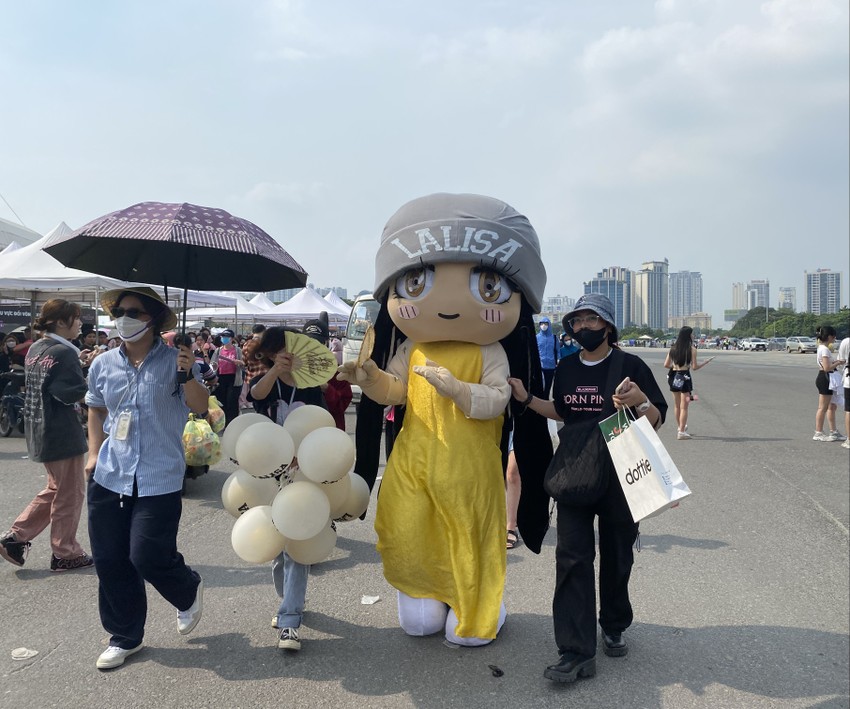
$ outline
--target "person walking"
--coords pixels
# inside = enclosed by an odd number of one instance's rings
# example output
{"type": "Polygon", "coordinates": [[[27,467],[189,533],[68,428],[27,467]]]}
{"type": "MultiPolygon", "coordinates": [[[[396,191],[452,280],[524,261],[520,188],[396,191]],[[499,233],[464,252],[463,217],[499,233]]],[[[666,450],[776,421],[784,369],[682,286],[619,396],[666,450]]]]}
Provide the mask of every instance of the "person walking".
{"type": "MultiPolygon", "coordinates": [[[[318,406],[327,409],[322,387],[297,388],[292,373],[294,358],[285,348],[285,327],[268,327],[261,335],[255,353],[257,357],[265,366],[265,374],[255,378],[248,396],[249,400],[263,403],[262,411],[282,425],[287,415],[296,406],[305,404],[318,406]]],[[[302,623],[310,565],[300,564],[283,551],[272,561],[272,576],[275,589],[280,601],[278,610],[272,619],[272,627],[278,630],[278,649],[296,651],[301,649],[299,630],[302,623]]],[[[327,327],[322,325],[319,320],[309,320],[305,325],[303,333],[321,342],[326,343],[327,327]]]]}
{"type": "Polygon", "coordinates": [[[74,406],[84,397],[87,387],[79,359],[79,350],[70,342],[80,334],[80,306],[63,299],[51,299],[43,305],[34,327],[45,335],[30,346],[26,359],[26,381],[24,413],[27,448],[30,459],[44,464],[47,472],[47,486],[32,501],[0,539],[0,556],[16,566],[23,567],[32,540],[49,526],[52,552],[50,568],[54,573],[92,567],[92,557],[84,551],[76,537],[85,493],[84,468],[87,443],[74,406]]]}
{"type": "MultiPolygon", "coordinates": [[[[591,469],[581,473],[597,473],[601,491],[596,501],[578,504],[564,498],[557,502],[556,582],[553,603],[553,618],[559,661],[547,667],[543,676],[553,681],[565,683],[596,675],[596,592],[594,578],[594,560],[597,552],[593,518],[598,517],[599,559],[599,624],[601,628],[603,652],[610,657],[623,657],[629,650],[622,633],[632,624],[633,614],[628,588],[633,561],[633,546],[640,528],[633,520],[609,454],[603,442],[599,440],[600,457],[593,464],[582,458],[591,469]]],[[[590,428],[590,435],[602,436],[597,421],[616,409],[629,408],[634,417],[645,417],[656,430],[664,422],[667,404],[648,366],[637,356],[623,352],[615,346],[618,337],[611,301],[603,294],[593,293],[579,297],[573,310],[563,318],[564,327],[583,348],[579,355],[568,357],[558,364],[553,383],[553,401],[530,395],[520,379],[508,379],[514,398],[539,415],[564,422],[567,435],[561,437],[560,447],[590,428]]]]}
{"type": "Polygon", "coordinates": [[[843,448],[850,448],[850,365],[847,364],[850,359],[850,337],[845,337],[840,343],[838,351],[838,359],[844,362],[841,370],[842,374],[843,401],[845,428],[845,438],[842,444],[843,448]]]}
{"type": "Polygon", "coordinates": [[[673,395],[674,401],[674,412],[677,425],[677,440],[686,440],[692,437],[687,431],[688,425],[688,410],[693,390],[693,381],[691,375],[691,370],[696,371],[707,365],[714,357],[709,358],[701,364],[697,361],[698,351],[693,342],[693,329],[687,325],[680,329],[676,340],[668,353],[663,366],[668,369],[668,385],[673,395]]]}
{"type": "Polygon", "coordinates": [[[539,321],[539,330],[536,336],[544,382],[544,395],[549,398],[554,374],[559,357],[559,342],[557,337],[551,330],[551,324],[550,319],[546,316],[542,316],[539,321]]]}
{"type": "Polygon", "coordinates": [[[573,340],[571,335],[567,332],[563,332],[560,339],[559,360],[564,358],[580,350],[580,348],[573,340]]]}
{"type": "Polygon", "coordinates": [[[211,364],[212,368],[217,372],[218,384],[216,391],[216,396],[220,402],[224,411],[226,423],[234,420],[239,412],[239,398],[242,389],[244,364],[242,358],[242,351],[234,342],[235,333],[230,329],[226,329],[220,333],[222,345],[212,353],[211,364]]]}
{"type": "Polygon", "coordinates": [[[822,325],[817,329],[816,334],[818,344],[816,356],[818,371],[815,384],[819,395],[816,416],[816,430],[813,436],[813,441],[826,442],[843,441],[847,438],[839,433],[836,426],[836,412],[837,406],[833,400],[833,392],[830,386],[830,373],[838,370],[845,365],[846,361],[834,357],[830,348],[836,340],[836,330],[830,325],[822,325]],[[829,433],[824,432],[823,428],[825,419],[830,428],[829,433]]]}
{"type": "Polygon", "coordinates": [[[178,552],[176,540],[181,513],[185,462],[181,437],[189,411],[202,415],[208,408],[208,391],[201,382],[190,347],[170,348],[163,341],[159,334],[176,326],[177,317],[153,290],[141,286],[104,292],[100,304],[114,319],[123,344],[96,357],[89,370],[89,390],[85,400],[89,407],[88,486],[89,535],[99,582],[99,607],[102,626],[111,635],[107,649],[97,658],[96,668],[104,670],[118,667],[142,648],[147,611],[146,581],[177,609],[177,631],[188,635],[202,618],[203,581],[178,552]],[[188,374],[188,381],[182,384],[177,368],[188,374]]]}

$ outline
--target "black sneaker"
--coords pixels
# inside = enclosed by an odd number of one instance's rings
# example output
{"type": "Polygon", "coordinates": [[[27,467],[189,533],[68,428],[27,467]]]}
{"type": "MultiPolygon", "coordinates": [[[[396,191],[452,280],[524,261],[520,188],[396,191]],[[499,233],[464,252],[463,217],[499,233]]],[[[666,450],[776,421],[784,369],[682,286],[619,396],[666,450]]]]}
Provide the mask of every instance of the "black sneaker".
{"type": "Polygon", "coordinates": [[[62,572],[86,568],[93,566],[93,558],[84,552],[82,555],[71,559],[60,559],[54,555],[52,556],[50,570],[53,572],[62,572]]]}
{"type": "Polygon", "coordinates": [[[0,556],[16,566],[21,567],[24,565],[31,543],[29,542],[20,542],[16,541],[14,535],[10,532],[0,536],[0,556]]]}
{"type": "Polygon", "coordinates": [[[279,635],[278,648],[286,650],[297,651],[301,649],[301,643],[299,637],[298,630],[294,628],[284,628],[280,630],[279,635]]]}

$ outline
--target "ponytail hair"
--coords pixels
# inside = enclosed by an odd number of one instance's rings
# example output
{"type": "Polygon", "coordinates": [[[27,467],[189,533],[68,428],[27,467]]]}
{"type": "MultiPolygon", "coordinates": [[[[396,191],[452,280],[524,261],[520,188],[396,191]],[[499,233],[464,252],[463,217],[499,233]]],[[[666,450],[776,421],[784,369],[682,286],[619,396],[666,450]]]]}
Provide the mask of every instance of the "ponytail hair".
{"type": "Polygon", "coordinates": [[[830,336],[835,337],[836,335],[836,331],[834,327],[830,325],[822,325],[817,328],[816,332],[816,336],[817,340],[821,342],[826,343],[830,336]]]}
{"type": "Polygon", "coordinates": [[[81,311],[79,305],[63,299],[51,299],[44,303],[40,313],[34,323],[34,329],[40,332],[55,333],[57,325],[60,321],[70,323],[80,316],[81,311]]]}

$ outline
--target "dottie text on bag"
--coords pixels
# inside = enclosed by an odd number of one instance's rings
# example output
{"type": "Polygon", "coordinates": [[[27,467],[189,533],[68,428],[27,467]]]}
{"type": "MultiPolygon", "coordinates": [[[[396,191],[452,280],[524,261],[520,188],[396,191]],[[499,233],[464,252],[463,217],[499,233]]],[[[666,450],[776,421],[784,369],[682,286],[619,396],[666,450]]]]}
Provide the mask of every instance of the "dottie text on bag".
{"type": "Polygon", "coordinates": [[[599,424],[607,444],[618,480],[621,485],[634,521],[638,522],[678,505],[680,501],[692,493],[657,434],[645,418],[631,419],[626,410],[620,410],[599,424]]]}

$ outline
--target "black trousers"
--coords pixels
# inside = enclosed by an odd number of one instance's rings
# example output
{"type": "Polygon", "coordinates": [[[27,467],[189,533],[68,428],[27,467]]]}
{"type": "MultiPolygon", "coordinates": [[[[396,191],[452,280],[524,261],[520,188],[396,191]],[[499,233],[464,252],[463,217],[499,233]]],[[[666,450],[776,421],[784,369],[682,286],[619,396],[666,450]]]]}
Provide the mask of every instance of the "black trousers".
{"type": "Polygon", "coordinates": [[[543,376],[544,394],[544,398],[549,399],[555,371],[555,369],[542,369],[543,376]]]}
{"type": "Polygon", "coordinates": [[[147,611],[145,581],[149,582],[165,599],[179,610],[186,610],[194,603],[200,576],[186,565],[176,546],[177,531],[182,510],[181,492],[138,498],[135,488],[133,496],[120,496],[90,480],[88,486],[88,521],[90,542],[99,582],[99,608],[102,625],[111,635],[110,644],[127,649],[134,648],[142,642],[147,611]]]}
{"type": "Polygon", "coordinates": [[[629,597],[628,585],[633,564],[633,546],[638,533],[638,524],[633,522],[619,482],[612,475],[607,491],[601,500],[594,505],[586,507],[574,507],[559,502],[557,506],[556,583],[553,604],[554,631],[559,653],[572,652],[587,656],[596,655],[596,596],[594,572],[595,549],[594,518],[599,517],[599,593],[600,597],[599,624],[605,633],[620,633],[632,624],[633,612],[629,597]]]}
{"type": "Polygon", "coordinates": [[[235,387],[235,374],[220,374],[218,377],[218,385],[215,392],[215,396],[219,401],[225,414],[227,424],[239,415],[238,400],[241,393],[241,385],[235,387]]]}

